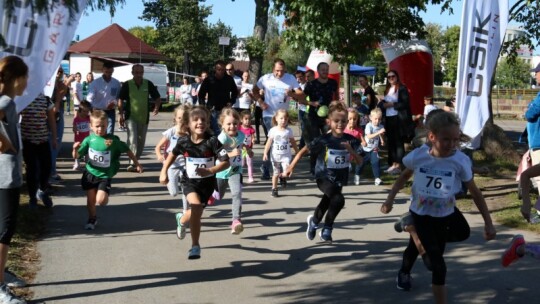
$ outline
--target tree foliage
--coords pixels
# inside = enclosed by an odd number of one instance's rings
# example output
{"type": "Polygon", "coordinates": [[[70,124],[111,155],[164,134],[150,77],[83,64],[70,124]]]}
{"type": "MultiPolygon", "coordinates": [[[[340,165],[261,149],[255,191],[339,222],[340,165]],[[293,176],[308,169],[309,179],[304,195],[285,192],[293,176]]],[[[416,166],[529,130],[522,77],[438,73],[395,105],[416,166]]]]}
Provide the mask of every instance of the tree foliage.
{"type": "Polygon", "coordinates": [[[425,39],[431,49],[433,61],[434,71],[434,85],[442,85],[443,81],[444,74],[443,67],[443,57],[445,50],[444,32],[442,26],[438,24],[432,23],[428,23],[425,27],[426,34],[425,39]]]}
{"type": "Polygon", "coordinates": [[[447,28],[444,34],[445,49],[443,54],[445,59],[444,68],[444,80],[454,86],[457,78],[457,73],[459,48],[460,26],[452,26],[447,28]]]}
{"type": "Polygon", "coordinates": [[[510,60],[507,58],[502,58],[499,62],[497,67],[495,79],[495,83],[499,88],[506,89],[522,89],[530,87],[530,75],[529,70],[530,68],[528,64],[521,60],[510,60]]]}
{"type": "Polygon", "coordinates": [[[151,26],[146,26],[144,27],[140,26],[136,26],[129,29],[128,30],[129,32],[146,43],[147,44],[157,49],[158,49],[159,45],[159,35],[156,29],[151,26]]]}

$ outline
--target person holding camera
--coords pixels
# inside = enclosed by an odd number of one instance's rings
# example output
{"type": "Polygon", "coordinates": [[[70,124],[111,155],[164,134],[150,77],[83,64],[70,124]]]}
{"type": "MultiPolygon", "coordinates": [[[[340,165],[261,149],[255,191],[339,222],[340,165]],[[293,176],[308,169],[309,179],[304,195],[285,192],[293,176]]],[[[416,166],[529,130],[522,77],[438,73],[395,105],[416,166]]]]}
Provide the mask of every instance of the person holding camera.
{"type": "Polygon", "coordinates": [[[246,110],[250,110],[252,102],[252,96],[253,84],[249,84],[249,77],[250,75],[248,71],[244,71],[242,75],[242,80],[238,98],[235,103],[233,107],[239,113],[246,110]]]}

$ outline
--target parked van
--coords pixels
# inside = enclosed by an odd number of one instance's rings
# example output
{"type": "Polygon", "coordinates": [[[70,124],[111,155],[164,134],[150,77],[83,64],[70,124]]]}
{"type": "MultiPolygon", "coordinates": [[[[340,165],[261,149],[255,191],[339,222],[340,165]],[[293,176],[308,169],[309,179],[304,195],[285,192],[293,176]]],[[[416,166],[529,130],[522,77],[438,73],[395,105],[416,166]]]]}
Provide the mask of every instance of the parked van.
{"type": "MultiPolygon", "coordinates": [[[[141,63],[144,68],[144,74],[143,78],[149,80],[156,86],[159,93],[161,97],[162,102],[167,102],[168,84],[169,82],[167,66],[163,64],[141,63]]],[[[124,82],[132,79],[134,77],[131,73],[133,64],[127,65],[114,67],[113,77],[119,80],[120,82],[124,82]]]]}

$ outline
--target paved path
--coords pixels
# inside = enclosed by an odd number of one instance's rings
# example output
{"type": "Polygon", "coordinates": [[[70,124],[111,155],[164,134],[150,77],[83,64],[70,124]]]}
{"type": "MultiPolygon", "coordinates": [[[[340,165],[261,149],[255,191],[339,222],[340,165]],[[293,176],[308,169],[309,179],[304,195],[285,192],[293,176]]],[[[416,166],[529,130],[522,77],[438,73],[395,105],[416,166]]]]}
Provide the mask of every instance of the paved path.
{"type": "MultiPolygon", "coordinates": [[[[60,171],[65,180],[65,187],[54,197],[55,204],[47,232],[38,244],[41,260],[40,270],[32,287],[36,300],[51,303],[346,303],[432,303],[430,284],[431,276],[419,260],[413,273],[413,289],[409,292],[398,291],[395,286],[395,277],[408,236],[393,231],[393,223],[407,208],[405,196],[401,196],[391,215],[380,214],[379,208],[388,190],[384,186],[376,187],[367,181],[359,186],[350,186],[345,189],[346,207],[338,217],[333,236],[335,240],[331,245],[305,239],[305,220],[318,202],[320,193],[306,175],[298,172],[279,198],[271,198],[269,182],[259,182],[244,186],[243,218],[246,229],[240,236],[230,234],[230,201],[227,196],[220,204],[205,209],[201,239],[203,257],[199,260],[187,260],[187,252],[190,246],[189,234],[183,242],[176,239],[174,215],[180,204],[178,199],[169,197],[164,186],[158,183],[159,166],[154,159],[152,147],[172,119],[171,113],[163,113],[151,121],[146,152],[143,158],[146,172],[140,175],[123,171],[115,177],[109,206],[98,208],[99,223],[95,231],[90,232],[83,229],[86,220],[85,197],[79,186],[80,173],[70,172],[71,160],[60,161],[60,171]]],[[[508,269],[501,268],[499,256],[515,231],[499,227],[497,239],[486,243],[481,237],[482,223],[479,214],[466,214],[472,229],[472,238],[462,243],[449,245],[446,256],[449,271],[447,279],[450,303],[514,303],[533,302],[540,297],[538,285],[539,262],[525,258],[508,269]]],[[[539,236],[524,233],[529,241],[540,243],[539,236]]],[[[73,135],[66,129],[65,140],[70,141],[73,135]]],[[[261,146],[257,146],[256,154],[261,155],[261,146]]],[[[118,132],[124,140],[126,134],[118,132]]]]}

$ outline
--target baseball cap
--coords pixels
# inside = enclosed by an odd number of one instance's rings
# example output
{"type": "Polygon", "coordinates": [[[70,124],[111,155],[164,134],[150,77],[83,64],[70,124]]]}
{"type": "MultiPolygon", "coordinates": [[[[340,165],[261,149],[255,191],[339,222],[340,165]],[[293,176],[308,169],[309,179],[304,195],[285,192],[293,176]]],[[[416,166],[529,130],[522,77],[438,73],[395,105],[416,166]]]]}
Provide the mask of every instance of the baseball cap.
{"type": "Polygon", "coordinates": [[[532,72],[536,72],[534,73],[539,72],[540,72],[540,62],[536,67],[536,68],[529,70],[532,72]]]}

